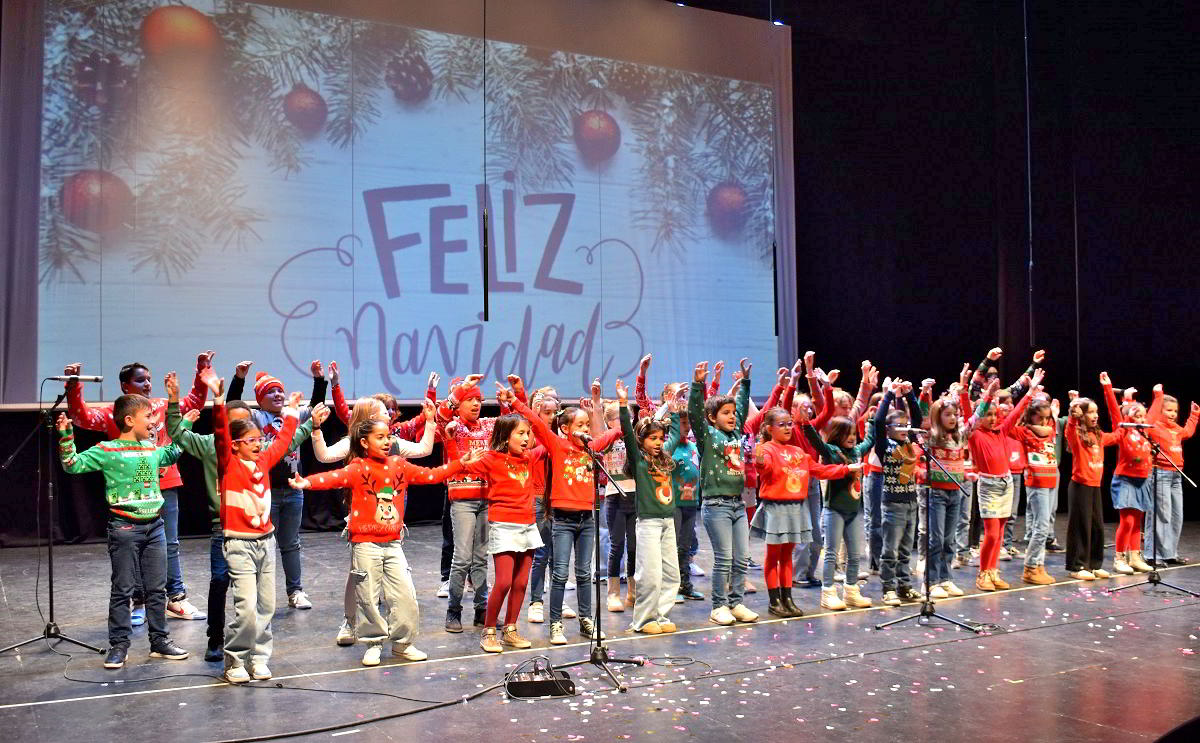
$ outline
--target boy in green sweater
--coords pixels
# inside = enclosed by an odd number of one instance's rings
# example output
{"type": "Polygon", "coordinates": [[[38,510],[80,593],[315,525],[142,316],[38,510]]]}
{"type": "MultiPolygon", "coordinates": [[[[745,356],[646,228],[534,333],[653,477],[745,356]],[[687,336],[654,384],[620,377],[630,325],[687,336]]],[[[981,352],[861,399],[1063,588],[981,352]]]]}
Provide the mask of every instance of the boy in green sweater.
{"type": "MultiPolygon", "coordinates": [[[[228,566],[223,553],[224,537],[220,520],[220,500],[217,483],[215,439],[213,434],[198,434],[191,431],[191,426],[198,416],[200,411],[192,411],[185,415],[181,414],[178,375],[173,371],[166,376],[164,384],[168,394],[167,429],[172,441],[202,463],[212,522],[212,532],[210,540],[210,588],[208,594],[207,621],[207,645],[205,656],[207,662],[223,662],[225,606],[230,579],[228,566]]],[[[311,418],[300,425],[289,451],[295,451],[311,433],[314,424],[318,426],[328,417],[330,411],[322,403],[315,407],[311,418]]],[[[227,416],[230,422],[251,417],[250,407],[240,399],[227,403],[227,416]]],[[[204,375],[205,381],[216,374],[209,368],[204,375]]]]}
{"type": "Polygon", "coordinates": [[[731,626],[735,621],[754,622],[759,616],[741,603],[749,562],[749,528],[745,505],[740,497],[746,480],[741,453],[741,433],[744,427],[749,404],[750,365],[744,357],[740,362],[741,374],[735,397],[720,394],[704,399],[707,374],[707,361],[696,365],[688,403],[688,412],[700,454],[703,507],[702,516],[714,553],[711,623],[731,626]]]}
{"type": "Polygon", "coordinates": [[[141,395],[127,394],[118,397],[113,406],[113,418],[120,432],[117,439],[100,443],[81,453],[76,452],[71,423],[65,414],[60,414],[57,425],[60,437],[60,456],[65,471],[72,474],[102,470],[106,483],[106,499],[110,511],[107,532],[108,551],[112,567],[108,628],[110,648],[104,662],[104,668],[122,668],[127,658],[132,628],[130,603],[140,568],[145,595],[151,656],[177,660],[187,659],[188,654],[169,639],[166,622],[166,544],[164,522],[160,514],[164,500],[159,488],[159,470],[176,462],[181,450],[173,444],[156,448],[150,401],[141,395]]]}

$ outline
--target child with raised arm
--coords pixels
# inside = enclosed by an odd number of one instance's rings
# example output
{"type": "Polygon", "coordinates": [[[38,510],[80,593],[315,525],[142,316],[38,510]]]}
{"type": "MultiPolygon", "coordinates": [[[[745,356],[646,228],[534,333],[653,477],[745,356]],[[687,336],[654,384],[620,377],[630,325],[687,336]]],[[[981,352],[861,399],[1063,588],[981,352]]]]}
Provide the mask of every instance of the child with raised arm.
{"type": "Polygon", "coordinates": [[[694,441],[690,439],[690,420],[682,400],[676,395],[684,389],[681,384],[678,390],[673,387],[664,394],[664,399],[668,400],[672,413],[678,416],[679,424],[671,427],[664,448],[676,463],[671,472],[673,490],[676,500],[674,519],[677,544],[677,560],[680,576],[680,588],[675,601],[704,599],[703,595],[696,591],[692,583],[692,551],[696,538],[696,520],[699,514],[699,454],[694,441]]]}
{"type": "Polygon", "coordinates": [[[120,432],[116,438],[96,445],[81,453],[76,452],[70,420],[64,413],[58,416],[60,458],[65,471],[73,474],[96,471],[103,472],[106,484],[105,497],[109,507],[107,535],[108,552],[112,569],[108,618],[109,649],[104,660],[104,668],[120,669],[126,662],[132,629],[130,604],[140,566],[149,630],[150,656],[178,660],[186,659],[189,654],[171,641],[166,624],[166,553],[164,522],[160,515],[164,500],[159,489],[159,470],[177,462],[181,450],[172,443],[160,448],[151,443],[156,434],[151,402],[143,395],[125,394],[115,400],[110,415],[120,432]]]}
{"type": "Polygon", "coordinates": [[[1071,402],[1065,430],[1065,438],[1072,457],[1072,474],[1068,489],[1068,517],[1066,566],[1071,577],[1078,580],[1090,580],[1108,578],[1110,574],[1102,568],[1104,552],[1103,513],[1100,487],[1104,466],[1103,448],[1118,443],[1120,436],[1118,432],[1103,432],[1098,425],[1098,408],[1090,398],[1080,397],[1071,402]]]}
{"type": "Polygon", "coordinates": [[[720,395],[704,398],[707,362],[697,363],[689,395],[688,410],[701,456],[701,473],[704,523],[713,549],[712,600],[711,623],[728,626],[736,621],[754,622],[759,616],[743,604],[742,599],[749,562],[749,525],[741,495],[745,478],[739,436],[747,417],[751,366],[744,357],[741,361],[742,376],[736,398],[720,395]]]}
{"type": "Polygon", "coordinates": [[[943,396],[932,403],[929,409],[930,425],[929,447],[931,457],[943,466],[933,464],[926,474],[929,502],[927,520],[929,551],[927,556],[931,598],[936,600],[963,595],[963,591],[953,581],[951,575],[951,561],[954,556],[962,497],[960,488],[969,488],[966,472],[966,461],[969,457],[966,426],[957,401],[943,396]]]}
{"type": "Polygon", "coordinates": [[[280,410],[282,424],[269,444],[252,417],[230,421],[223,396],[224,381],[208,374],[205,380],[214,395],[213,424],[223,537],[223,553],[229,568],[234,613],[225,632],[225,680],[235,684],[272,678],[268,663],[272,652],[271,622],[275,611],[275,543],[269,470],[286,456],[298,426],[300,393],[295,391],[280,410]]]}
{"type": "Polygon", "coordinates": [[[480,452],[469,452],[463,459],[432,469],[417,466],[390,452],[393,444],[386,420],[365,419],[357,424],[351,434],[351,461],[343,468],[306,478],[296,477],[289,482],[294,487],[309,490],[351,489],[350,532],[358,623],[355,634],[367,647],[362,660],[363,666],[374,666],[380,663],[384,643],[390,643],[392,655],[411,661],[423,661],[429,656],[414,645],[419,628],[419,610],[408,562],[403,550],[405,500],[409,483],[430,484],[441,482],[462,470],[463,465],[478,460],[480,452]],[[386,608],[386,619],[379,610],[381,599],[386,608]]]}
{"type": "Polygon", "coordinates": [[[1149,478],[1152,466],[1152,458],[1150,442],[1144,429],[1119,427],[1121,423],[1146,424],[1146,408],[1137,402],[1129,402],[1122,406],[1118,405],[1108,373],[1101,371],[1100,380],[1113,432],[1119,435],[1118,458],[1111,482],[1111,494],[1113,506],[1120,516],[1116,533],[1113,572],[1126,575],[1138,572],[1150,572],[1151,568],[1145,561],[1139,549],[1145,513],[1151,508],[1153,483],[1149,478]]]}
{"type": "Polygon", "coordinates": [[[917,527],[918,509],[917,503],[916,470],[919,451],[909,440],[908,427],[920,428],[921,414],[911,383],[893,379],[878,407],[873,422],[875,430],[875,453],[882,467],[882,482],[881,501],[883,542],[881,556],[881,579],[885,605],[897,606],[906,601],[915,601],[920,597],[912,587],[909,564],[917,527]],[[898,395],[905,397],[910,414],[892,407],[898,395]]]}
{"type": "MultiPolygon", "coordinates": [[[[179,556],[178,524],[179,520],[178,490],[183,484],[177,465],[170,465],[159,473],[159,489],[163,498],[163,514],[166,545],[166,589],[168,597],[166,609],[168,619],[203,620],[207,615],[189,601],[179,556]]],[[[152,377],[149,369],[142,363],[134,362],[123,366],[118,375],[122,394],[139,394],[150,400],[153,429],[150,437],[161,447],[171,443],[166,426],[167,401],[163,398],[152,398],[152,377]]],[[[112,439],[118,438],[121,432],[114,418],[112,406],[88,406],[84,401],[81,384],[70,381],[67,385],[68,416],[77,427],[104,432],[112,439]]],[[[212,366],[213,350],[197,355],[195,380],[191,391],[180,403],[184,412],[203,409],[206,401],[207,389],[201,380],[201,371],[212,366]]],[[[140,625],[146,620],[139,583],[134,596],[133,625],[140,625]]],[[[64,374],[71,376],[80,374],[82,365],[74,362],[64,369],[64,374]]]]}
{"type": "Polygon", "coordinates": [[[1174,396],[1164,395],[1162,384],[1154,386],[1151,408],[1147,414],[1147,421],[1155,425],[1148,433],[1161,448],[1154,465],[1157,471],[1157,507],[1153,529],[1146,529],[1143,549],[1145,554],[1154,556],[1154,538],[1158,539],[1157,558],[1166,565],[1186,565],[1190,561],[1177,553],[1183,518],[1183,502],[1182,477],[1176,467],[1182,469],[1184,464],[1183,442],[1193,436],[1200,421],[1200,403],[1192,402],[1189,416],[1184,427],[1178,424],[1179,402],[1174,396]]]}
{"type": "Polygon", "coordinates": [[[1057,581],[1046,572],[1044,565],[1047,541],[1051,528],[1050,516],[1059,475],[1056,451],[1057,427],[1055,417],[1055,405],[1040,399],[1034,399],[1029,405],[1021,423],[1014,431],[1024,450],[1027,466],[1024,474],[1027,503],[1026,518],[1030,534],[1027,546],[1021,582],[1034,585],[1049,585],[1057,581]]]}
{"type": "Polygon", "coordinates": [[[678,424],[677,419],[669,425],[653,416],[641,417],[635,428],[628,405],[628,391],[621,381],[617,379],[616,388],[621,428],[627,453],[626,473],[634,478],[637,515],[636,536],[638,543],[635,568],[636,591],[632,629],[643,634],[673,633],[677,627],[669,618],[669,613],[675,602],[679,586],[679,571],[674,523],[675,501],[671,473],[675,465],[674,459],[663,448],[668,430],[678,424]]]}

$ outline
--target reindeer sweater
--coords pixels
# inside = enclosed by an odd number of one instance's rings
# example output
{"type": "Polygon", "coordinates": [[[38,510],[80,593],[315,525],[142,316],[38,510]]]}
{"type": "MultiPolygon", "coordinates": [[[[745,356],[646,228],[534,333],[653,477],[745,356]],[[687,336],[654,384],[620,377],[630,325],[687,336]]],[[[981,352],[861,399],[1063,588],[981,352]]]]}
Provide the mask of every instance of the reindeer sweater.
{"type": "Polygon", "coordinates": [[[258,539],[273,533],[274,528],[270,518],[271,504],[270,469],[287,454],[297,427],[298,417],[294,409],[284,407],[282,427],[258,460],[253,462],[234,457],[225,402],[218,398],[213,407],[214,444],[216,452],[218,487],[220,495],[220,517],[225,538],[258,539]]]}
{"type": "Polygon", "coordinates": [[[309,489],[320,490],[347,488],[351,489],[351,507],[349,528],[350,542],[387,542],[399,539],[404,527],[404,511],[406,491],[409,483],[427,484],[440,483],[462,471],[463,465],[459,460],[431,469],[412,464],[401,456],[390,456],[385,459],[359,458],[340,469],[315,475],[309,478],[309,489]]]}

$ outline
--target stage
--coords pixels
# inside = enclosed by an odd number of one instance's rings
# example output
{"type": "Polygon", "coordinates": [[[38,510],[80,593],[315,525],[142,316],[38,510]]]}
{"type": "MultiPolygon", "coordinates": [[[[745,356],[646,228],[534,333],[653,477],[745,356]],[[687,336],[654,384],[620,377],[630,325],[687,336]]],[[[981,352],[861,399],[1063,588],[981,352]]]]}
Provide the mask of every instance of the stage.
{"type": "MultiPolygon", "coordinates": [[[[183,662],[149,659],[144,626],[135,629],[129,664],[122,671],[104,671],[99,657],[63,643],[69,661],[37,643],[1,657],[0,724],[8,741],[110,741],[156,737],[205,741],[248,738],[346,723],[347,727],[307,738],[353,735],[352,740],[424,739],[449,733],[456,740],[682,740],[764,741],[798,738],[876,740],[1039,738],[1058,741],[1151,740],[1198,714],[1200,619],[1196,600],[1176,592],[1135,589],[1110,595],[1103,588],[1141,580],[1137,577],[1039,587],[1020,585],[1020,561],[999,563],[1014,589],[994,595],[974,595],[972,567],[955,571],[968,596],[938,603],[952,617],[997,624],[1004,632],[978,636],[939,624],[920,626],[911,622],[878,632],[873,625],[917,610],[917,606],[818,614],[819,589],[795,589],[797,601],[811,617],[768,621],[761,572],[750,573],[760,589],[746,603],[764,615],[758,624],[724,628],[707,623],[708,600],[677,604],[672,615],[681,630],[672,636],[640,637],[626,631],[630,613],[603,614],[613,653],[651,658],[647,667],[617,669],[630,691],[618,695],[591,666],[570,669],[579,695],[564,700],[506,701],[500,688],[465,703],[371,724],[363,720],[475,694],[499,682],[518,663],[545,654],[556,664],[586,658],[587,646],[568,621],[569,646],[549,647],[547,625],[520,624],[534,649],[484,655],[474,631],[454,636],[441,630],[445,600],[435,598],[440,530],[424,525],[412,529],[406,545],[421,603],[423,633],[416,644],[431,656],[419,664],[387,659],[376,669],[360,666],[361,649],[334,645],[348,558],[347,546],[334,534],[304,534],[305,586],[315,606],[310,612],[287,609],[280,570],[272,680],[234,689],[218,679],[221,667],[203,662],[205,622],[168,620],[172,637],[193,655],[183,662]]],[[[103,544],[56,548],[57,616],[64,633],[103,646],[109,569],[103,544]]],[[[0,552],[0,643],[17,642],[43,626],[33,601],[38,552],[22,547],[0,552]]],[[[195,600],[205,596],[208,540],[187,538],[182,545],[185,575],[195,600]]],[[[1162,571],[1164,579],[1200,591],[1200,570],[1190,566],[1162,571]]],[[[1186,524],[1181,552],[1200,555],[1200,527],[1186,524]]],[[[1048,556],[1048,571],[1062,577],[1062,554],[1048,556]]],[[[865,591],[879,602],[879,579],[873,576],[865,591]]],[[[712,567],[704,536],[698,564],[712,567]]],[[[696,579],[696,589],[708,594],[708,577],[696,579]]]]}

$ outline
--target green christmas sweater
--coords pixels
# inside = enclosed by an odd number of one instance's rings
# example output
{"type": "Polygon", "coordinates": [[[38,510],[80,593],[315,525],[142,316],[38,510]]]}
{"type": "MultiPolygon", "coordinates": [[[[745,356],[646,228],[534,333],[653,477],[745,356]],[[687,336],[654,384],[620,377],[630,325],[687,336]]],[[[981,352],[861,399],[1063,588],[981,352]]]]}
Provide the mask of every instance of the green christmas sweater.
{"type": "Polygon", "coordinates": [[[708,421],[705,411],[705,385],[694,380],[691,385],[688,406],[689,417],[700,454],[701,490],[703,498],[736,496],[740,497],[745,484],[745,468],[741,451],[741,437],[748,411],[750,381],[748,377],[741,380],[735,398],[736,422],[733,430],[729,432],[722,431],[708,421]]]}
{"type": "MultiPolygon", "coordinates": [[[[675,503],[671,471],[652,468],[640,449],[632,423],[629,407],[621,406],[619,412],[621,427],[626,447],[626,451],[634,472],[636,510],[638,518],[673,518],[675,503]]],[[[673,465],[674,461],[664,450],[664,458],[673,465]]],[[[678,425],[677,418],[672,424],[678,425]]]]}
{"type": "Polygon", "coordinates": [[[76,452],[72,427],[60,432],[60,456],[65,472],[75,474],[102,470],[106,483],[106,500],[112,514],[127,521],[148,522],[158,517],[164,501],[159,488],[159,469],[174,464],[182,451],[174,443],[159,448],[150,443],[119,439],[102,442],[80,453],[76,452]]]}

